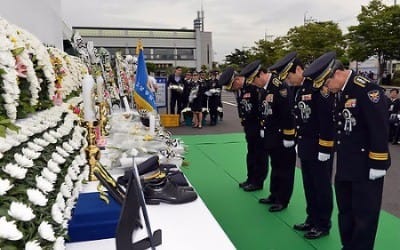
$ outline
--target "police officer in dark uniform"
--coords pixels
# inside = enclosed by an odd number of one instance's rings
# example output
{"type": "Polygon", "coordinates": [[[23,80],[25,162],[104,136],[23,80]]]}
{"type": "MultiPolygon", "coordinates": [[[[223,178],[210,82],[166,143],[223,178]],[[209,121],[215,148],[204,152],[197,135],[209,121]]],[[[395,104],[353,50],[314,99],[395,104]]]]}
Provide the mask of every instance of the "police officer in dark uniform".
{"type": "Polygon", "coordinates": [[[334,120],[337,130],[336,140],[337,158],[337,167],[335,181],[336,198],[339,212],[339,229],[343,250],[373,250],[377,229],[383,189],[384,176],[390,165],[390,159],[387,140],[388,136],[388,118],[387,101],[384,97],[384,91],[376,84],[350,70],[345,70],[341,62],[336,59],[335,52],[329,52],[316,59],[304,72],[304,77],[308,77],[316,84],[325,84],[331,93],[336,93],[336,102],[334,110],[334,120]]]}
{"type": "Polygon", "coordinates": [[[389,142],[391,142],[394,144],[398,144],[399,134],[400,120],[398,116],[400,111],[400,99],[398,98],[399,90],[395,88],[394,88],[390,90],[390,91],[388,99],[388,103],[389,121],[390,125],[389,130],[389,142]]]}
{"type": "Polygon", "coordinates": [[[253,85],[245,84],[245,76],[250,76],[245,73],[256,64],[250,64],[242,70],[239,76],[235,75],[234,69],[230,67],[225,70],[220,77],[219,82],[220,86],[224,85],[226,90],[233,91],[235,92],[238,105],[238,114],[244,129],[247,145],[247,153],[246,157],[247,169],[247,179],[243,182],[239,183],[239,187],[243,188],[243,190],[249,192],[259,190],[263,188],[263,184],[267,174],[267,163],[266,154],[262,145],[263,140],[260,136],[260,124],[258,121],[258,97],[259,93],[257,87],[253,85]]]}
{"type": "Polygon", "coordinates": [[[208,95],[208,105],[210,116],[210,125],[213,126],[217,124],[218,116],[218,106],[220,102],[221,96],[221,87],[218,82],[217,75],[218,75],[218,71],[213,71],[209,80],[209,89],[206,91],[206,95],[208,95]]]}
{"type": "Polygon", "coordinates": [[[261,127],[259,131],[259,136],[263,139],[264,152],[271,160],[270,195],[268,198],[259,200],[262,203],[271,204],[269,212],[277,212],[286,208],[290,200],[293,190],[294,177],[296,158],[294,137],[295,133],[293,116],[291,112],[287,86],[283,84],[278,78],[260,65],[259,61],[256,61],[254,67],[243,74],[249,75],[248,82],[258,87],[259,94],[258,105],[258,120],[261,127]]]}
{"type": "Polygon", "coordinates": [[[182,75],[182,67],[178,66],[175,69],[175,73],[170,75],[169,76],[167,82],[167,88],[170,90],[169,111],[170,114],[180,114],[183,108],[182,105],[182,97],[184,86],[184,79],[182,75]],[[175,105],[177,106],[177,110],[175,112],[175,105]]]}
{"type": "Polygon", "coordinates": [[[310,80],[303,77],[304,68],[302,62],[297,57],[297,52],[291,52],[274,64],[269,69],[279,75],[280,80],[285,81],[290,85],[298,87],[295,97],[294,104],[294,111],[296,120],[298,151],[298,155],[300,159],[306,203],[306,209],[307,217],[304,223],[294,225],[294,229],[301,231],[306,231],[304,236],[309,239],[314,239],[319,238],[328,234],[331,227],[331,216],[333,208],[333,198],[331,181],[332,173],[332,166],[334,139],[334,129],[332,113],[334,101],[334,96],[328,92],[328,89],[321,84],[315,84],[310,80]]]}

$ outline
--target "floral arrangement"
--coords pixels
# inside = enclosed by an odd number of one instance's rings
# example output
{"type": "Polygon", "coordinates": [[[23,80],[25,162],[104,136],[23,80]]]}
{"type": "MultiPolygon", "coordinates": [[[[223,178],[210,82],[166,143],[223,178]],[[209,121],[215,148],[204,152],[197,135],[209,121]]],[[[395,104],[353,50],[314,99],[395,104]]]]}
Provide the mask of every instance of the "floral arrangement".
{"type": "Polygon", "coordinates": [[[84,153],[81,149],[85,142],[85,130],[77,125],[79,118],[68,109],[68,105],[64,104],[42,112],[17,124],[22,128],[19,133],[7,129],[5,138],[0,138],[0,247],[6,249],[65,249],[64,243],[67,232],[68,221],[71,217],[71,213],[81,189],[82,181],[87,178],[88,172],[84,153]]]}

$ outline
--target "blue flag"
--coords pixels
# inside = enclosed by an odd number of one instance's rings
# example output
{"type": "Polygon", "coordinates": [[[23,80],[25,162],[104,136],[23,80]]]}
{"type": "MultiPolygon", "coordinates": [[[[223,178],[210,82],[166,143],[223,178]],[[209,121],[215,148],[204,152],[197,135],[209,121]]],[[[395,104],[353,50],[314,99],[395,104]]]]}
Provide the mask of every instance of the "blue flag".
{"type": "Polygon", "coordinates": [[[137,109],[144,109],[148,111],[158,110],[155,101],[155,97],[151,90],[149,88],[147,83],[148,81],[148,77],[146,65],[144,57],[143,49],[140,49],[138,58],[136,74],[135,90],[134,95],[134,100],[136,104],[137,109]]]}

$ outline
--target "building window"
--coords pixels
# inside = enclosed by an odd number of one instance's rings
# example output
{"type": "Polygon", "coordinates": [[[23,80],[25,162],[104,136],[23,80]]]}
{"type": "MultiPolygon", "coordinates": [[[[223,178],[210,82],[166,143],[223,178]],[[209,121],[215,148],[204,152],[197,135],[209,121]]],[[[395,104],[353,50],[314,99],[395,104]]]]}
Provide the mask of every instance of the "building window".
{"type": "Polygon", "coordinates": [[[195,49],[189,48],[177,48],[177,59],[180,60],[193,60],[195,59],[194,54],[195,56],[195,49]]]}
{"type": "Polygon", "coordinates": [[[155,60],[175,60],[174,48],[155,48],[153,54],[154,61],[155,60]]]}

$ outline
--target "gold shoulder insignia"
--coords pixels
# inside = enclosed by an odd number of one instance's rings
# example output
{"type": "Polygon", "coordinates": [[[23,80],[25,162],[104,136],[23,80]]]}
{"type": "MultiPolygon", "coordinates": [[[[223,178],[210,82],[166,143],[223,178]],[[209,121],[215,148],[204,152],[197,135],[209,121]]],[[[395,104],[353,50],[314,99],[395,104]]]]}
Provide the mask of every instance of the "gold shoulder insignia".
{"type": "Polygon", "coordinates": [[[370,80],[364,77],[360,76],[356,76],[354,79],[354,84],[358,85],[359,86],[364,88],[370,81],[370,80]]]}
{"type": "Polygon", "coordinates": [[[272,81],[275,86],[278,87],[283,83],[277,78],[273,78],[273,81],[272,81]]]}

